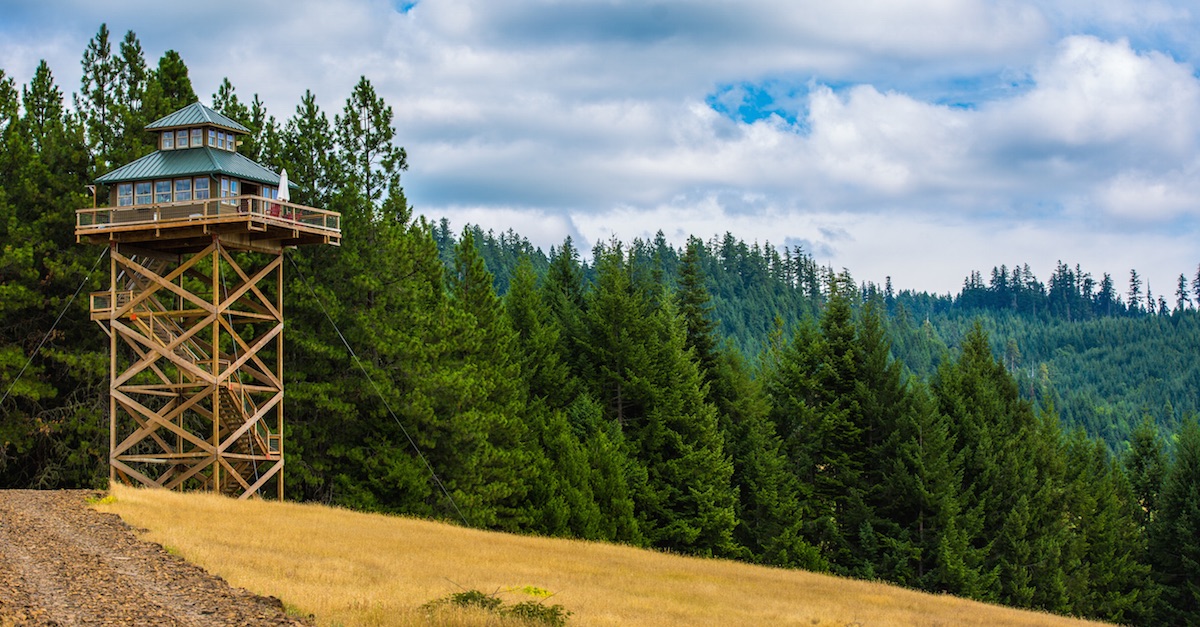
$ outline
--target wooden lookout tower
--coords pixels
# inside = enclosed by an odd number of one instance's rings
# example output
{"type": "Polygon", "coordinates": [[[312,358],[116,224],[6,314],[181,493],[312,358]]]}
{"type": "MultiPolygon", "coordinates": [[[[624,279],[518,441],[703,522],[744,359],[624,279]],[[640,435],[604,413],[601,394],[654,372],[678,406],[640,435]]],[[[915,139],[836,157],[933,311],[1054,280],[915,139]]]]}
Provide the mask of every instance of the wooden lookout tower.
{"type": "Polygon", "coordinates": [[[337,213],[287,202],[287,178],[237,153],[238,137],[249,132],[244,126],[197,102],[148,125],[159,150],[97,178],[96,183],[107,188],[108,207],[77,211],[76,241],[110,246],[110,289],[91,295],[91,315],[110,337],[110,479],[153,487],[218,491],[243,498],[275,490],[282,499],[284,454],[283,431],[283,252],[294,245],[340,244],[340,217],[337,213]]]}

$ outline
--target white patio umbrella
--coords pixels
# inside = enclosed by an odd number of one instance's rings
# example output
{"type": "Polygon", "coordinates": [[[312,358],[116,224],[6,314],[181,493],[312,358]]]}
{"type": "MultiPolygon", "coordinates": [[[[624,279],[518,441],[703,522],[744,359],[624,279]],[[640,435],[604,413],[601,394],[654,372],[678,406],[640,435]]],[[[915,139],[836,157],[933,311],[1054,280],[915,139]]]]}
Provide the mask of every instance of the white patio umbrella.
{"type": "Polygon", "coordinates": [[[282,201],[286,202],[290,201],[289,184],[286,169],[281,170],[278,194],[277,198],[282,201]]]}

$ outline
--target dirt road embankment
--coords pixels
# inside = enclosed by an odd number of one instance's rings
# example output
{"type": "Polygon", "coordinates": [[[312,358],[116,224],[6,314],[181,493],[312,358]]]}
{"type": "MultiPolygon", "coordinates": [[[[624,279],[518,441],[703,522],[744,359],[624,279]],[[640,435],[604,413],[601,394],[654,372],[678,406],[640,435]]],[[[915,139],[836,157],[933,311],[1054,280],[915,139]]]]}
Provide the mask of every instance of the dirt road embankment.
{"type": "Polygon", "coordinates": [[[287,615],[278,599],[261,597],[237,588],[151,543],[143,542],[115,515],[96,512],[87,506],[86,500],[99,494],[87,491],[50,491],[0,490],[0,627],[12,625],[132,625],[162,626],[239,625],[267,626],[304,624],[287,615]]]}

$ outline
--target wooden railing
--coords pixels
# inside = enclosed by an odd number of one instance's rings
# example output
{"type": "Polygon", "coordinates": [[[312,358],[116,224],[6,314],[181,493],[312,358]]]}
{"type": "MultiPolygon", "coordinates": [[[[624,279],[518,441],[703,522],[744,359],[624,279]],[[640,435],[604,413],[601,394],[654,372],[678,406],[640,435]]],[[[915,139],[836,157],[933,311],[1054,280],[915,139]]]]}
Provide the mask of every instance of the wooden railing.
{"type": "Polygon", "coordinates": [[[334,234],[340,234],[340,213],[257,196],[238,196],[194,201],[184,201],[140,206],[82,209],[77,211],[77,232],[82,233],[91,230],[101,230],[115,226],[182,224],[192,221],[241,216],[252,216],[285,225],[290,223],[334,234]]]}
{"type": "Polygon", "coordinates": [[[104,314],[108,314],[115,310],[129,303],[132,298],[132,291],[116,291],[115,303],[112,291],[103,291],[90,293],[90,308],[93,316],[104,314]]]}

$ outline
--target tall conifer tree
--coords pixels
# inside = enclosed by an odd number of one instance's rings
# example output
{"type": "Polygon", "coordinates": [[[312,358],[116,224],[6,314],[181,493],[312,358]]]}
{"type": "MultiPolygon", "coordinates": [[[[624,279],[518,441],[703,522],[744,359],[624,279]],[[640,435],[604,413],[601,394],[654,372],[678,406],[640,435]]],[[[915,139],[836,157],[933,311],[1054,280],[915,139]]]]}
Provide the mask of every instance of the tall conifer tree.
{"type": "Polygon", "coordinates": [[[1149,532],[1149,553],[1155,577],[1161,587],[1161,594],[1157,615],[1160,624],[1189,625],[1200,623],[1200,424],[1194,416],[1184,422],[1180,431],[1174,459],[1167,470],[1158,500],[1157,517],[1152,521],[1149,532]]]}

